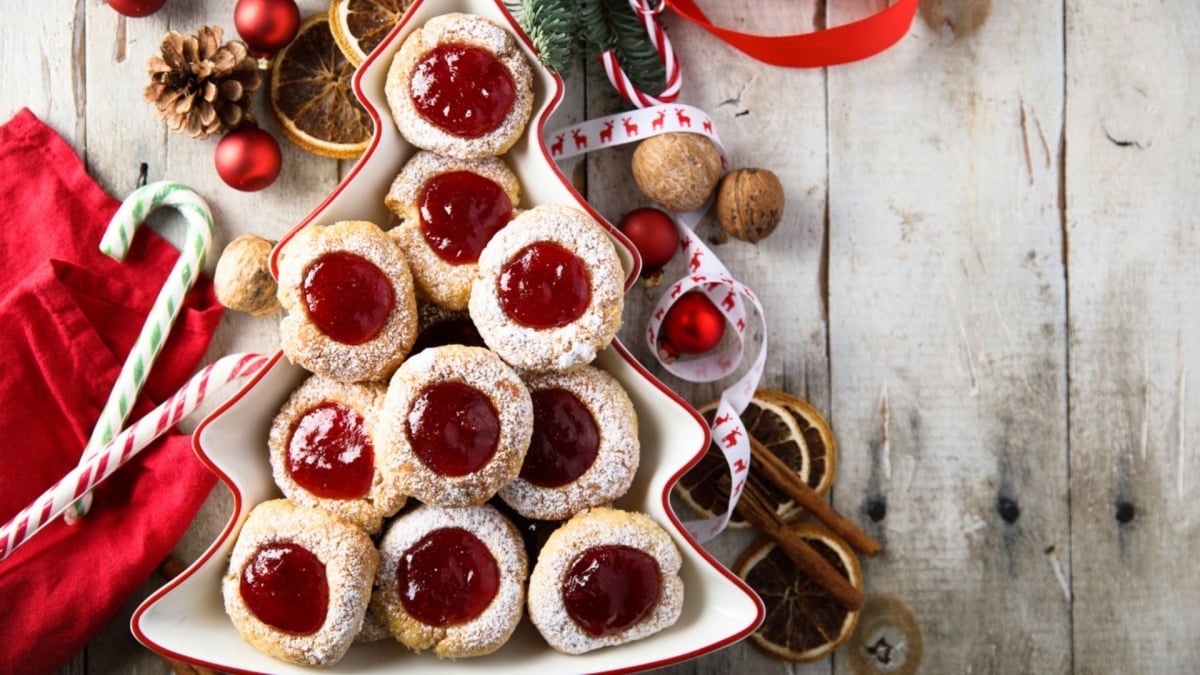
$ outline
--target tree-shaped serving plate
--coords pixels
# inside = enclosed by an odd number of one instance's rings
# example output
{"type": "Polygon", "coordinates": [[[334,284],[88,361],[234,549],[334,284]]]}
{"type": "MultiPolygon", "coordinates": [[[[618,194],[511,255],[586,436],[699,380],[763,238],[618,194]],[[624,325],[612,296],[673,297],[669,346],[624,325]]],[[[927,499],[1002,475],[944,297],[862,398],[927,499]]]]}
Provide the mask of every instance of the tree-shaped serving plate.
{"type": "MultiPolygon", "coordinates": [[[[705,423],[691,407],[649,374],[618,342],[600,353],[595,364],[615,376],[629,393],[638,414],[642,458],[632,489],[615,506],[646,513],[672,534],[682,554],[685,597],[681,617],[675,625],[643,640],[575,656],[558,653],[546,644],[526,617],[506,646],[489,656],[453,661],[411,652],[393,639],[353,646],[330,672],[381,673],[417,668],[422,672],[524,673],[627,672],[667,665],[713,651],[746,637],[762,621],[763,609],[758,597],[685,533],[669,505],[670,486],[702,455],[710,439],[705,423]]],[[[266,656],[242,640],[222,608],[221,581],[238,531],[248,512],[260,502],[281,496],[272,479],[266,440],[271,422],[288,396],[308,374],[277,353],[263,370],[201,424],[194,435],[195,452],[233,492],[234,510],[224,530],[199,560],[139,606],[132,619],[132,632],[146,646],[170,658],[225,672],[313,672],[266,656]]],[[[528,41],[498,0],[418,0],[359,69],[354,82],[358,96],[374,120],[375,133],[369,149],[338,188],[295,229],[345,220],[370,220],[386,227],[392,218],[384,204],[384,194],[414,148],[400,135],[391,117],[383,88],[392,58],[411,29],[442,13],[461,12],[483,16],[514,32],[534,71],[534,113],[528,130],[504,158],[521,180],[523,209],[542,204],[568,204],[586,211],[607,228],[621,256],[626,273],[626,290],[635,282],[640,262],[625,239],[575,192],[550,157],[543,140],[545,123],[562,96],[562,80],[539,63],[528,41]]]]}

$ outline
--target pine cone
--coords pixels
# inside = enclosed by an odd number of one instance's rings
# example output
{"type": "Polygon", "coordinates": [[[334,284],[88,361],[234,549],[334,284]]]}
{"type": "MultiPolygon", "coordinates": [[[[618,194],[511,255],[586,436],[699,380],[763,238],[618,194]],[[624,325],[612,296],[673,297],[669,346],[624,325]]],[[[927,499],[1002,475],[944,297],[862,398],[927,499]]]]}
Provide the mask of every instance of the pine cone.
{"type": "Polygon", "coordinates": [[[249,55],[247,46],[243,41],[234,40],[222,45],[223,30],[215,26],[201,26],[196,35],[185,35],[172,30],[163,38],[160,55],[151,56],[146,65],[152,82],[144,89],[144,99],[154,104],[158,118],[167,120],[171,132],[185,132],[193,138],[202,139],[235,127],[250,115],[253,95],[263,84],[263,77],[258,68],[257,59],[249,55]]]}

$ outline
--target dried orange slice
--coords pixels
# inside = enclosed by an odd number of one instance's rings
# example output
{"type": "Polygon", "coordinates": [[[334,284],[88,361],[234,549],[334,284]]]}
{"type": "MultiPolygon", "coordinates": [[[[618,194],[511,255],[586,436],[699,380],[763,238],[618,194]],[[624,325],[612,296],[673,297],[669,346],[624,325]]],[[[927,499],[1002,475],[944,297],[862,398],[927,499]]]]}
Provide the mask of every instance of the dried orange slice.
{"type": "MultiPolygon", "coordinates": [[[[742,415],[742,420],[751,435],[795,470],[798,476],[821,495],[827,493],[833,481],[836,464],[836,444],[832,433],[823,416],[805,401],[782,391],[759,389],[742,415]]],[[[722,451],[713,444],[696,464],[675,484],[675,492],[685,504],[705,518],[726,512],[730,485],[730,474],[722,451]]],[[[777,512],[788,521],[795,520],[804,515],[804,510],[764,479],[758,477],[752,464],[749,480],[762,492],[769,502],[778,505],[777,512]]],[[[711,424],[717,405],[715,401],[700,407],[699,412],[711,424]]],[[[744,521],[736,513],[730,520],[730,527],[747,527],[744,521]]]]}
{"type": "Polygon", "coordinates": [[[329,10],[329,19],[333,36],[338,46],[349,61],[356,67],[362,64],[369,53],[376,48],[399,21],[413,0],[332,0],[329,10]]]}
{"type": "Polygon", "coordinates": [[[296,38],[273,58],[271,66],[270,106],[287,138],[306,150],[320,155],[342,159],[355,158],[367,149],[373,129],[371,118],[357,100],[352,88],[353,68],[334,41],[326,13],[309,16],[302,23],[296,38]]]}
{"type": "MultiPolygon", "coordinates": [[[[769,539],[763,538],[751,546],[734,565],[734,572],[757,592],[765,605],[765,620],[751,636],[753,642],[773,655],[793,661],[807,662],[823,658],[848,640],[854,632],[860,612],[849,612],[824,589],[798,570],[790,558],[769,539]]],[[[823,526],[807,523],[800,523],[789,526],[849,580],[852,586],[861,590],[863,585],[861,569],[854,553],[844,541],[823,526]]]]}

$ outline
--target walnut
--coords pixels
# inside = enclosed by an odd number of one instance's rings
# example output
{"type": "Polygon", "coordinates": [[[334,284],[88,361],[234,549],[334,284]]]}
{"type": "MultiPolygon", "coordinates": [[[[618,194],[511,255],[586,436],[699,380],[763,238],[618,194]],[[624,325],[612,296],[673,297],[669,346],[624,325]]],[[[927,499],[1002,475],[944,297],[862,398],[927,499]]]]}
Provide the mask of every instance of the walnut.
{"type": "Polygon", "coordinates": [[[635,181],[645,196],[671,211],[684,212],[699,208],[708,200],[717,184],[721,171],[721,157],[715,145],[705,136],[689,133],[668,133],[648,138],[640,143],[633,154],[632,168],[635,181]]]}
{"type": "Polygon", "coordinates": [[[718,222],[725,232],[738,239],[754,243],[770,235],[781,221],[785,203],[784,190],[777,176],[769,170],[752,168],[731,171],[722,179],[715,205],[718,222]]]}
{"type": "Polygon", "coordinates": [[[275,313],[280,307],[276,294],[278,285],[269,268],[269,259],[274,243],[258,236],[246,234],[236,238],[227,245],[217,262],[214,278],[214,288],[218,301],[228,309],[249,313],[254,316],[263,316],[275,313]]]}

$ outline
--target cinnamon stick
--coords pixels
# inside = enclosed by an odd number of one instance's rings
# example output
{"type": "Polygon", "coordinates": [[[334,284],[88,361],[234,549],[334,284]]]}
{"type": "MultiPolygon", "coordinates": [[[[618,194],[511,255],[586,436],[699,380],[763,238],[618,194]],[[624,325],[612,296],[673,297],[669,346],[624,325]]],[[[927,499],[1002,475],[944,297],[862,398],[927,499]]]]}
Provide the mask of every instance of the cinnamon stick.
{"type": "Polygon", "coordinates": [[[768,504],[756,487],[747,482],[735,509],[745,520],[771,538],[797,566],[803,572],[824,589],[848,611],[856,611],[862,607],[862,592],[856,588],[779,517],[772,505],[768,504]]]}
{"type": "Polygon", "coordinates": [[[792,468],[755,438],[750,437],[752,459],[757,465],[760,475],[841,537],[856,550],[868,556],[875,556],[882,548],[882,544],[870,536],[835,510],[810,486],[796,474],[792,468]]]}

